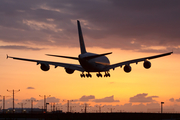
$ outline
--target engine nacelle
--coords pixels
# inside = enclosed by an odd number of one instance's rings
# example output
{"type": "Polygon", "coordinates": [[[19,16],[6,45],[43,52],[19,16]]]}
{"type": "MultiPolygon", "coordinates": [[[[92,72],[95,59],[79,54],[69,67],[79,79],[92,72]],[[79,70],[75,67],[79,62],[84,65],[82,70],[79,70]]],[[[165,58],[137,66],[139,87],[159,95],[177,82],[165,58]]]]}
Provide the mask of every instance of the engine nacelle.
{"type": "Polygon", "coordinates": [[[125,65],[124,67],[124,71],[127,73],[129,73],[131,70],[131,66],[129,65],[125,65]]]}
{"type": "Polygon", "coordinates": [[[66,73],[70,74],[74,73],[75,70],[67,68],[65,68],[66,73]]]}
{"type": "Polygon", "coordinates": [[[40,65],[41,70],[46,71],[48,71],[50,68],[49,64],[45,64],[41,63],[41,67],[40,65]]]}
{"type": "Polygon", "coordinates": [[[145,62],[143,64],[144,68],[149,69],[151,66],[151,62],[147,61],[143,61],[145,62]]]}

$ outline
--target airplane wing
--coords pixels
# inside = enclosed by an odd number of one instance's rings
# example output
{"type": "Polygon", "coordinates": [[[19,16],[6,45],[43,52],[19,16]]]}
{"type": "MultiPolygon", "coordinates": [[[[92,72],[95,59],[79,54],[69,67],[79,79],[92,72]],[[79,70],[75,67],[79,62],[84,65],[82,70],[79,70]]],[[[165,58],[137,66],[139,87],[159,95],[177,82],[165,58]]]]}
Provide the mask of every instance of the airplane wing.
{"type": "Polygon", "coordinates": [[[12,59],[27,61],[31,62],[35,62],[38,64],[36,65],[44,63],[45,64],[54,65],[55,67],[55,68],[59,66],[59,67],[63,67],[71,69],[76,70],[83,72],[84,72],[84,69],[80,66],[82,65],[72,64],[66,63],[54,62],[50,61],[36,60],[23,58],[13,57],[7,55],[7,58],[14,58],[12,59]]]}
{"type": "Polygon", "coordinates": [[[136,59],[126,61],[114,64],[110,65],[109,65],[104,69],[107,71],[111,69],[113,69],[120,66],[122,67],[123,65],[127,65],[132,63],[136,63],[137,64],[139,62],[143,61],[157,58],[169,55],[170,55],[174,52],[168,52],[170,53],[166,53],[153,56],[147,57],[136,59]]]}

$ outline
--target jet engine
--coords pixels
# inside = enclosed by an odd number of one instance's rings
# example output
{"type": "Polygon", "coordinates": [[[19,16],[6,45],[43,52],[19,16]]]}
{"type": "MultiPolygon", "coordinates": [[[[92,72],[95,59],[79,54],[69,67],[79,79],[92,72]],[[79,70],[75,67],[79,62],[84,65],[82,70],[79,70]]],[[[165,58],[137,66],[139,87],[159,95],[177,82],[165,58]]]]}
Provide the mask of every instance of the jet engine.
{"type": "Polygon", "coordinates": [[[143,66],[145,67],[143,68],[149,69],[151,67],[151,63],[148,61],[144,61],[143,66]]]}
{"type": "Polygon", "coordinates": [[[125,65],[124,67],[124,71],[127,73],[129,73],[131,70],[131,66],[129,65],[125,65]]]}
{"type": "Polygon", "coordinates": [[[75,70],[67,68],[65,68],[65,70],[68,74],[72,74],[75,70]]]}
{"type": "Polygon", "coordinates": [[[45,64],[41,63],[41,67],[40,65],[41,70],[46,71],[48,71],[50,68],[49,64],[45,64]]]}

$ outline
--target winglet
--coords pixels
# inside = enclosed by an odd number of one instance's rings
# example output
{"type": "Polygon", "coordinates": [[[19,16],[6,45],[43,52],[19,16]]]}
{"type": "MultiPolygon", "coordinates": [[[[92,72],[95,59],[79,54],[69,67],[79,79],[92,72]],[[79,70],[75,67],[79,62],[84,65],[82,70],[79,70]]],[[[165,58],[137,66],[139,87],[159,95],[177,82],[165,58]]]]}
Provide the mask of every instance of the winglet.
{"type": "Polygon", "coordinates": [[[86,49],[85,46],[82,32],[79,20],[77,20],[78,29],[79,39],[80,44],[81,54],[86,53],[86,49]]]}
{"type": "Polygon", "coordinates": [[[173,53],[174,53],[172,49],[172,52],[168,53],[171,55],[173,53]]]}

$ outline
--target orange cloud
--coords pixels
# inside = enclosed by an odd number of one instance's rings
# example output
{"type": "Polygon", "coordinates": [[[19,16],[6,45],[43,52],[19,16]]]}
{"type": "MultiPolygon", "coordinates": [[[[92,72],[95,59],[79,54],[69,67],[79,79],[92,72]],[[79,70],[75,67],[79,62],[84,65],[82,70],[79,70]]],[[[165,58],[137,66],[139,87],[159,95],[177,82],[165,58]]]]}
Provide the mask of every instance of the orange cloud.
{"type": "Polygon", "coordinates": [[[149,102],[153,102],[156,101],[152,99],[154,98],[158,98],[158,96],[151,96],[147,97],[148,94],[146,93],[141,93],[143,94],[138,94],[133,97],[130,97],[129,103],[130,102],[137,102],[144,103],[149,102]]]}

